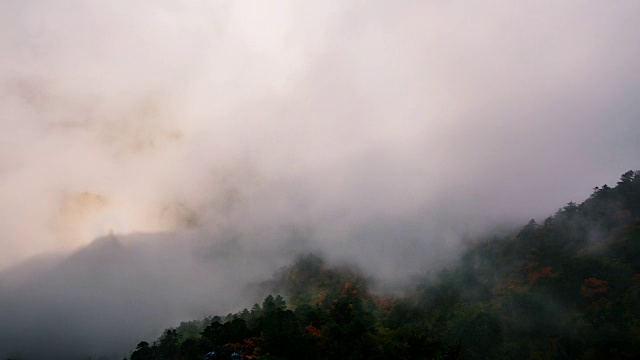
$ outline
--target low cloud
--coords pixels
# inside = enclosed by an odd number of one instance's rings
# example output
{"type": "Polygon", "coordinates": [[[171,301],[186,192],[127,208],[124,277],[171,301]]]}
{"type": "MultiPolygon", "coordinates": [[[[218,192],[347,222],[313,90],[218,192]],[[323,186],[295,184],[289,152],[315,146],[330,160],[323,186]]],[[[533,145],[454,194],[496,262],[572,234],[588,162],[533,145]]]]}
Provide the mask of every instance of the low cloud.
{"type": "MultiPolygon", "coordinates": [[[[192,300],[208,296],[199,289],[220,289],[234,271],[247,273],[233,283],[256,282],[300,252],[319,251],[333,259],[351,261],[380,278],[396,281],[456,257],[461,238],[489,231],[496,225],[520,224],[533,217],[542,219],[567,202],[586,199],[593,186],[613,183],[621,172],[638,168],[640,124],[640,45],[636,42],[638,2],[625,1],[604,5],[596,1],[562,3],[460,5],[404,1],[399,3],[326,1],[315,5],[283,0],[268,5],[247,1],[221,2],[119,1],[93,3],[58,1],[0,1],[0,265],[5,283],[16,283],[9,274],[39,272],[23,270],[55,253],[62,257],[84,248],[96,238],[114,235],[127,247],[141,240],[147,250],[126,250],[142,279],[165,279],[167,306],[176,315],[152,326],[141,319],[141,328],[154,329],[189,313],[178,311],[192,300]],[[215,266],[205,271],[197,261],[228,263],[227,253],[253,255],[230,257],[255,268],[215,266]],[[183,274],[174,278],[156,274],[155,255],[183,274]],[[190,275],[209,271],[219,272],[220,276],[190,275]],[[192,280],[187,288],[171,284],[192,280]]],[[[47,303],[25,288],[19,293],[34,301],[33,306],[49,310],[47,303]]],[[[92,283],[98,274],[86,271],[72,284],[92,283]]],[[[215,312],[239,301],[219,301],[209,308],[215,312]]],[[[61,292],[56,301],[70,301],[75,288],[61,292]]],[[[11,332],[12,341],[30,332],[26,326],[11,332]]],[[[105,313],[115,315],[119,304],[105,304],[105,313]]],[[[99,275],[117,284],[119,276],[99,275]]],[[[196,309],[205,311],[198,299],[196,309]]]]}

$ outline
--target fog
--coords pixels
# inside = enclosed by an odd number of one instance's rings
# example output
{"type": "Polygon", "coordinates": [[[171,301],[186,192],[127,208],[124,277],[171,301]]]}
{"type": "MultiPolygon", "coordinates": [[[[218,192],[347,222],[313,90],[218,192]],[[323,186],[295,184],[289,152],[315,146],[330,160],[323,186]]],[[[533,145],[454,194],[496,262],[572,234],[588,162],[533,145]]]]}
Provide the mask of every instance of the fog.
{"type": "Polygon", "coordinates": [[[249,289],[302,252],[317,251],[336,261],[349,261],[384,281],[397,281],[418,272],[437,268],[458,253],[462,239],[489,232],[497,226],[522,224],[531,218],[542,219],[569,201],[583,201],[595,186],[614,182],[623,171],[638,168],[640,121],[640,27],[634,17],[640,10],[638,2],[545,1],[524,5],[496,1],[462,5],[417,1],[342,1],[304,2],[116,0],[106,2],[2,0],[0,4],[0,273],[0,343],[16,344],[11,352],[37,355],[30,343],[37,325],[60,338],[37,347],[41,351],[64,351],[81,342],[73,356],[119,352],[179,321],[253,305],[249,289]],[[103,314],[93,323],[86,319],[96,312],[103,314]]]}

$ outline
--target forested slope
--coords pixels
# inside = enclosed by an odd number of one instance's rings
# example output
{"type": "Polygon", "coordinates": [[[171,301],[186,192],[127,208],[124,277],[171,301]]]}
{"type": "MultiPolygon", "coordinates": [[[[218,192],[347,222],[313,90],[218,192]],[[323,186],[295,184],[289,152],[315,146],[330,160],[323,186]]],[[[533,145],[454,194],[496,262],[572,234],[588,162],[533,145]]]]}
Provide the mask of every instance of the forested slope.
{"type": "Polygon", "coordinates": [[[167,329],[154,343],[142,342],[131,352],[130,360],[153,359],[307,359],[583,359],[636,359],[640,357],[640,172],[629,171],[623,175],[615,187],[597,187],[589,198],[580,204],[571,202],[539,224],[532,220],[518,232],[502,238],[480,239],[470,245],[456,265],[444,270],[436,277],[426,276],[402,296],[386,296],[373,294],[366,276],[347,267],[328,266],[319,256],[307,255],[277,274],[270,285],[274,295],[270,295],[261,303],[235,314],[182,323],[177,328],[167,329]]]}

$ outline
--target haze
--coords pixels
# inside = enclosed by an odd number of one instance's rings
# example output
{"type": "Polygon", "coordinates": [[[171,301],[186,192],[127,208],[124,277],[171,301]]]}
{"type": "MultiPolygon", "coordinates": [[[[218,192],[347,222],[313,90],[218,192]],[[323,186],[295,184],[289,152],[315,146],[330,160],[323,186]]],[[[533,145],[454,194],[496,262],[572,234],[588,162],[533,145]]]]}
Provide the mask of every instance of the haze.
{"type": "MultiPolygon", "coordinates": [[[[31,257],[67,254],[91,243],[95,238],[113,235],[131,246],[184,240],[184,260],[195,246],[211,245],[213,253],[227,249],[245,264],[254,262],[237,281],[244,284],[264,278],[299,252],[318,250],[335,259],[351,261],[382,279],[399,279],[455,255],[462,238],[506,224],[520,224],[533,217],[542,219],[567,202],[584,200],[595,185],[611,184],[626,170],[637,169],[640,150],[640,51],[637,1],[540,1],[527,5],[497,1],[460,5],[436,1],[338,1],[306,2],[115,0],[109,2],[1,0],[0,9],[0,268],[8,271],[31,257]]],[[[204,285],[220,288],[231,283],[219,276],[202,283],[197,265],[185,265],[184,276],[176,274],[176,282],[189,278],[195,283],[167,288],[200,299],[204,285]]],[[[185,311],[178,300],[169,301],[173,318],[232,307],[232,295],[207,310],[202,300],[185,311]]],[[[234,268],[212,265],[222,274],[232,274],[234,268]]],[[[169,325],[164,317],[146,332],[169,325]]]]}

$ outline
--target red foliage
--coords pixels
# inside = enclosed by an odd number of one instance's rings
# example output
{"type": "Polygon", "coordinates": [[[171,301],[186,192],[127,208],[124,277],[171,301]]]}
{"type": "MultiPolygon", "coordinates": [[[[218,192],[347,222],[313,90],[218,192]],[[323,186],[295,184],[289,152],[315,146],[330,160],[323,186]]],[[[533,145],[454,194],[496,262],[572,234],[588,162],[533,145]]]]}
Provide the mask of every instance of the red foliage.
{"type": "Polygon", "coordinates": [[[320,336],[321,332],[321,329],[317,328],[312,325],[309,325],[305,327],[305,330],[311,334],[315,336],[320,336]]]}
{"type": "Polygon", "coordinates": [[[528,273],[527,277],[530,282],[535,281],[539,279],[549,277],[553,275],[553,269],[551,266],[547,266],[534,271],[528,273]]]}
{"type": "Polygon", "coordinates": [[[585,279],[581,287],[581,292],[583,296],[588,297],[594,297],[606,293],[608,290],[608,285],[607,281],[598,279],[593,277],[591,278],[585,279]]]}

